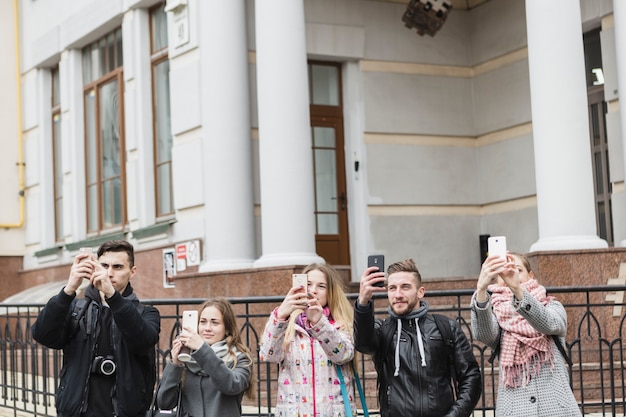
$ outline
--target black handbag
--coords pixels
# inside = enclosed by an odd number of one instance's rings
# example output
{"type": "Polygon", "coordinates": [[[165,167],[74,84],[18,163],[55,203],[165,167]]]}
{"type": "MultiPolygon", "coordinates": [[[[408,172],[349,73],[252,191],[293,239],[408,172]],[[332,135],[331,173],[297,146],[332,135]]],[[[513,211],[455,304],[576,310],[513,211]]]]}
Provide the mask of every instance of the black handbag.
{"type": "Polygon", "coordinates": [[[159,382],[159,386],[153,397],[150,407],[146,413],[146,417],[184,417],[189,415],[187,413],[181,414],[182,387],[179,384],[178,391],[178,396],[177,403],[175,409],[169,410],[162,410],[157,407],[156,400],[158,390],[160,386],[159,382]]]}

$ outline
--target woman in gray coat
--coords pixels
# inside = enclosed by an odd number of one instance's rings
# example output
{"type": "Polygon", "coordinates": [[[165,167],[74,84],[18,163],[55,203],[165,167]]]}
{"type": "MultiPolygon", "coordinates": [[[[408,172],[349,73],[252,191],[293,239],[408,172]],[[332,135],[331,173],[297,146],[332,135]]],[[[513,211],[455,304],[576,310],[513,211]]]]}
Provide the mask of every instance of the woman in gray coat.
{"type": "Polygon", "coordinates": [[[175,407],[178,397],[178,390],[182,389],[182,415],[197,417],[239,417],[242,413],[242,398],[245,392],[249,397],[253,396],[254,389],[252,381],[252,360],[248,347],[242,342],[234,313],[229,302],[224,299],[219,298],[206,301],[199,310],[198,332],[185,326],[178,338],[174,340],[171,351],[172,361],[166,365],[157,394],[157,403],[160,409],[171,409],[175,407]],[[191,349],[191,360],[183,363],[178,359],[182,347],[191,349]]]}
{"type": "Polygon", "coordinates": [[[559,350],[552,335],[556,335],[559,343],[563,344],[567,328],[567,315],[562,304],[546,294],[545,287],[538,284],[526,258],[519,254],[507,254],[506,259],[494,255],[487,258],[483,264],[471,305],[472,313],[471,324],[475,338],[493,348],[499,345],[499,385],[496,406],[496,417],[510,416],[525,417],[581,417],[577,402],[570,388],[566,362],[559,350]]]}

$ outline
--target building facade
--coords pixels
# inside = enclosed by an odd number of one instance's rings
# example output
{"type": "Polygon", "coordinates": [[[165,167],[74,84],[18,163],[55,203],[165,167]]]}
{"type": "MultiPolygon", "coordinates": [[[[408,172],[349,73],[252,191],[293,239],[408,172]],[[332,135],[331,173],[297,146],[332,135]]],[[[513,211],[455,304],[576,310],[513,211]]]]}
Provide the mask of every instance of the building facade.
{"type": "MultiPolygon", "coordinates": [[[[417,34],[401,22],[408,0],[123,0],[0,1],[0,53],[10,65],[0,65],[2,89],[0,118],[4,127],[0,190],[5,199],[0,221],[0,267],[6,296],[44,282],[65,281],[69,264],[79,248],[114,238],[130,239],[153,276],[144,296],[166,295],[178,277],[196,279],[243,270],[253,280],[271,270],[323,261],[340,266],[353,282],[358,280],[369,254],[383,253],[390,262],[412,256],[426,279],[469,280],[479,273],[486,235],[507,235],[509,250],[533,253],[615,253],[615,269],[626,259],[625,147],[621,131],[626,122],[626,106],[620,106],[619,84],[626,85],[626,9],[618,0],[504,0],[456,1],[443,27],[433,36],[417,34]]],[[[255,293],[274,294],[272,287],[255,293]]]]}

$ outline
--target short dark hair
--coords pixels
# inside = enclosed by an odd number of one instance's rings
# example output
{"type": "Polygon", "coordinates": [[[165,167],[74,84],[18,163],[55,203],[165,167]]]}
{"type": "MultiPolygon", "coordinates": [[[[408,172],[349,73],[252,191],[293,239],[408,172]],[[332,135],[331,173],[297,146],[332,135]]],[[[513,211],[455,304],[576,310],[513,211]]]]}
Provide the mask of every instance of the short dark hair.
{"type": "Polygon", "coordinates": [[[390,265],[387,270],[387,274],[390,275],[397,272],[407,272],[412,273],[415,277],[417,282],[417,286],[420,287],[422,282],[421,276],[413,259],[408,259],[396,262],[390,265]]]}
{"type": "Polygon", "coordinates": [[[127,252],[128,258],[130,268],[134,267],[134,247],[128,242],[124,240],[112,240],[104,243],[100,246],[97,252],[98,258],[102,256],[105,252],[127,252]]]}

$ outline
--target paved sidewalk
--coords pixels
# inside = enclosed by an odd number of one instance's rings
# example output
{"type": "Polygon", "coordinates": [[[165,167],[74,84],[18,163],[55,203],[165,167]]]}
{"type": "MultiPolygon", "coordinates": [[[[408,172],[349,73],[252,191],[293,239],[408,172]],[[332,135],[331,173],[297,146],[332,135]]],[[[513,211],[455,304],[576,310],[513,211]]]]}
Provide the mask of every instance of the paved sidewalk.
{"type": "Polygon", "coordinates": [[[0,417],[31,417],[35,414],[18,411],[16,413],[15,411],[9,408],[0,407],[0,417]]]}
{"type": "MultiPolygon", "coordinates": [[[[33,417],[34,414],[20,411],[15,411],[9,408],[0,407],[0,417],[33,417]]],[[[585,414],[585,417],[605,417],[608,415],[601,413],[592,413],[588,414],[585,414]]],[[[622,414],[616,414],[615,417],[626,417],[626,415],[622,414]]],[[[474,415],[482,416],[482,412],[478,413],[478,412],[474,415]]],[[[492,416],[492,413],[487,413],[486,416],[492,416]]]]}

